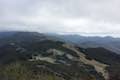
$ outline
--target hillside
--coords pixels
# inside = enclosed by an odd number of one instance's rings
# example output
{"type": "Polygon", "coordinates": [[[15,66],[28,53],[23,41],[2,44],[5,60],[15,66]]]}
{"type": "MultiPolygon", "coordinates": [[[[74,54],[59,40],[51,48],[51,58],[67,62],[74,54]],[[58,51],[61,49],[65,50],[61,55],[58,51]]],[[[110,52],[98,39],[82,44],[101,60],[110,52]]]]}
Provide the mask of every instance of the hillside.
{"type": "Polygon", "coordinates": [[[94,51],[90,51],[83,48],[77,47],[79,46],[72,45],[59,41],[55,38],[57,37],[52,37],[48,35],[43,34],[34,32],[16,32],[16,33],[6,37],[2,37],[0,40],[0,43],[2,43],[0,47],[0,68],[1,66],[0,73],[0,80],[25,80],[104,80],[110,78],[109,73],[113,73],[116,74],[115,68],[113,66],[114,62],[118,62],[117,65],[119,62],[120,58],[112,53],[111,51],[107,51],[106,53],[106,49],[100,49],[101,52],[99,54],[96,48],[92,50],[94,51]],[[110,53],[111,52],[111,57],[109,58],[105,58],[108,56],[108,52],[110,53]],[[96,51],[97,51],[98,55],[94,55],[96,54],[93,54],[97,52],[93,52],[96,51]],[[113,61],[109,61],[111,60],[109,59],[111,58],[115,60],[113,61]],[[106,59],[105,62],[103,62],[104,60],[102,59],[106,59]],[[107,56],[105,56],[101,54],[105,54],[107,56]],[[22,74],[25,73],[27,74],[22,74]],[[112,68],[112,72],[111,70],[112,68]]]}
{"type": "Polygon", "coordinates": [[[84,48],[93,48],[102,47],[111,51],[115,53],[120,54],[119,51],[120,53],[120,38],[115,38],[107,36],[108,37],[92,37],[91,35],[91,37],[76,35],[71,35],[73,34],[69,35],[63,35],[55,34],[50,36],[54,36],[58,38],[60,39],[58,40],[64,41],[68,43],[72,43],[84,48]]]}

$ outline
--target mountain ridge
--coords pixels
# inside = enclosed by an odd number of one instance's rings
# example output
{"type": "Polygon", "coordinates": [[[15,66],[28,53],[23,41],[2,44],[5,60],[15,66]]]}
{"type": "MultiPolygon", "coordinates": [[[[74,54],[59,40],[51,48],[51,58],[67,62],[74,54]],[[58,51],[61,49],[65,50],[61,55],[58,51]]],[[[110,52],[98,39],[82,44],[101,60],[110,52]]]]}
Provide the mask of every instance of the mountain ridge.
{"type": "Polygon", "coordinates": [[[68,35],[70,34],[66,35],[62,35],[56,34],[57,35],[52,35],[58,37],[61,41],[65,41],[65,42],[74,44],[84,48],[87,48],[92,47],[90,48],[104,47],[106,49],[111,50],[111,51],[116,53],[119,54],[120,54],[119,51],[120,53],[120,38],[114,38],[109,36],[105,37],[97,37],[99,36],[93,37],[89,37],[77,35],[72,34],[74,35],[68,35]]]}
{"type": "MultiPolygon", "coordinates": [[[[9,37],[4,38],[3,37],[0,41],[3,39],[4,43],[0,46],[0,64],[3,65],[9,64],[17,62],[22,62],[22,64],[25,64],[33,66],[31,68],[35,68],[38,70],[37,73],[39,73],[40,68],[43,67],[48,69],[48,71],[50,74],[52,69],[52,73],[60,75],[60,76],[64,77],[65,80],[80,80],[78,79],[87,80],[103,80],[109,77],[108,73],[109,73],[106,68],[112,65],[110,65],[101,61],[103,56],[101,55],[99,55],[100,58],[92,56],[92,54],[90,51],[87,51],[91,53],[90,55],[88,55],[86,49],[80,47],[72,44],[70,44],[63,42],[56,37],[52,37],[48,35],[39,33],[25,32],[19,32],[9,37]],[[101,60],[97,60],[94,58],[97,58],[101,60]],[[50,68],[50,71],[49,70],[50,68]]],[[[109,59],[110,58],[107,58],[108,62],[110,62],[109,59]]],[[[116,55],[118,54],[111,53],[111,54],[116,55]]],[[[105,50],[103,49],[102,49],[103,51],[105,50]]],[[[111,64],[114,65],[114,63],[111,64]]],[[[35,69],[30,69],[33,70],[35,69]]],[[[94,50],[96,50],[95,48],[94,50]]],[[[98,54],[100,54],[99,52],[98,54]]],[[[31,67],[27,67],[29,68],[31,67]]],[[[118,62],[119,64],[119,61],[118,62]]],[[[7,76],[7,73],[6,74],[7,76]]]]}

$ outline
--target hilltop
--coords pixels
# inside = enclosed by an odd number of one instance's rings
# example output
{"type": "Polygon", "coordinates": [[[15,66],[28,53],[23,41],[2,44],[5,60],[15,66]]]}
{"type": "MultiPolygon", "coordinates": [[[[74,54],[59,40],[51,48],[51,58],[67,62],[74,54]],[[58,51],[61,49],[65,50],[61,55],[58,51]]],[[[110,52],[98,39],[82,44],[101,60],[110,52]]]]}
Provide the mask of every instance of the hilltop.
{"type": "Polygon", "coordinates": [[[109,73],[112,72],[111,69],[112,68],[114,69],[113,64],[114,66],[114,60],[112,63],[109,58],[104,58],[105,56],[100,54],[104,54],[108,55],[107,52],[111,53],[111,55],[116,55],[114,56],[110,56],[114,59],[115,59],[116,64],[119,64],[120,61],[119,56],[117,60],[116,57],[117,54],[112,53],[111,51],[107,51],[103,48],[99,50],[102,52],[98,53],[100,51],[96,49],[91,49],[94,51],[88,50],[90,49],[85,49],[75,45],[66,43],[62,41],[61,41],[55,37],[52,37],[48,35],[40,33],[34,32],[14,32],[16,33],[10,35],[1,37],[0,42],[1,43],[0,48],[0,67],[1,65],[0,78],[2,80],[6,80],[6,78],[14,80],[19,80],[23,79],[26,80],[30,80],[30,79],[25,77],[29,77],[32,79],[31,80],[76,80],[104,80],[108,78],[109,77],[109,73]],[[26,74],[23,75],[21,74],[25,72],[26,74]],[[96,51],[96,54],[92,52],[96,51]],[[105,61],[102,59],[106,59],[105,61]]]}

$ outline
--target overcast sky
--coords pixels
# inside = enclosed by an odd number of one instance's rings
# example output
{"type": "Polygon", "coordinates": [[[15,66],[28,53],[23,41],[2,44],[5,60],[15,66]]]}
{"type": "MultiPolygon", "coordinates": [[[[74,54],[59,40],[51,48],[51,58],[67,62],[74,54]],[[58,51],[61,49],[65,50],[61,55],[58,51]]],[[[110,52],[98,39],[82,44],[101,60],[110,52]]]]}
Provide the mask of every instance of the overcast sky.
{"type": "Polygon", "coordinates": [[[120,36],[120,0],[0,0],[0,31],[9,30],[26,30],[30,31],[49,32],[59,32],[59,33],[63,32],[68,33],[97,33],[97,34],[101,33],[105,35],[120,36]]]}

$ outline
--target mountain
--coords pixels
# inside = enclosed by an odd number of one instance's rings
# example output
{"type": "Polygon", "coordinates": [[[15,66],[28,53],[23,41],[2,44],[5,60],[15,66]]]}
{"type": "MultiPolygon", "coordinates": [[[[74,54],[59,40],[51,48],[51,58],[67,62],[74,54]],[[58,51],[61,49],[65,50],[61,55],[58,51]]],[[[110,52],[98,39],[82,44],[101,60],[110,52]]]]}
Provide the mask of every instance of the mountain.
{"type": "Polygon", "coordinates": [[[76,45],[70,44],[64,42],[59,38],[46,34],[34,32],[15,32],[14,35],[11,31],[12,35],[3,36],[0,40],[0,68],[1,66],[0,73],[0,80],[106,80],[110,78],[109,80],[115,80],[119,79],[119,77],[118,73],[120,73],[118,70],[119,70],[120,60],[120,55],[115,54],[115,53],[105,49],[106,48],[83,48],[76,45]]]}
{"type": "Polygon", "coordinates": [[[114,38],[107,36],[109,37],[88,37],[77,35],[61,35],[55,34],[57,35],[52,35],[55,36],[61,39],[61,41],[63,41],[75,44],[81,47],[86,48],[90,48],[88,47],[93,48],[102,47],[109,50],[118,54],[120,54],[120,38],[114,38]]]}
{"type": "Polygon", "coordinates": [[[3,38],[11,36],[15,34],[17,32],[13,31],[15,32],[7,31],[5,32],[0,32],[0,39],[3,38]]]}

